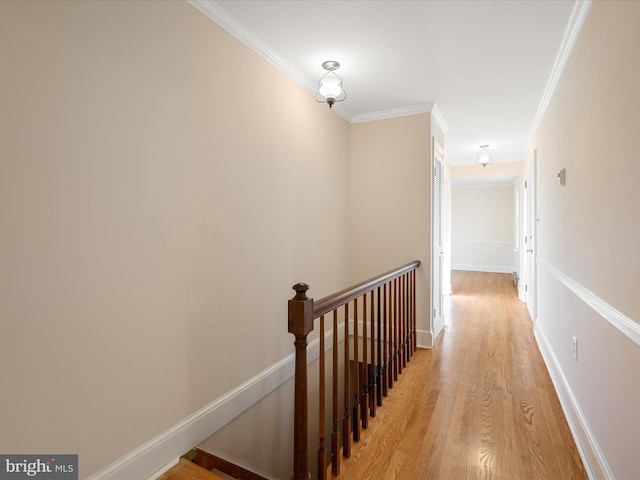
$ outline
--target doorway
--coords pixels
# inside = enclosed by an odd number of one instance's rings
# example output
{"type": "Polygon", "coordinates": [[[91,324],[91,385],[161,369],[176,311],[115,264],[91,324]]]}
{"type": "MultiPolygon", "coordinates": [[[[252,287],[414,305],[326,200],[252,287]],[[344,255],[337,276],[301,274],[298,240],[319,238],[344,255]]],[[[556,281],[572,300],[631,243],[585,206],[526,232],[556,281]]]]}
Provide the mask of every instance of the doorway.
{"type": "Polygon", "coordinates": [[[520,273],[520,254],[517,240],[520,234],[518,229],[519,217],[519,186],[522,176],[486,176],[480,177],[453,179],[451,208],[452,226],[451,240],[452,248],[452,270],[504,273],[512,275],[515,280],[520,273]]]}
{"type": "Polygon", "coordinates": [[[524,228],[523,263],[523,281],[521,285],[520,297],[526,304],[532,321],[535,322],[537,316],[536,301],[536,280],[537,276],[536,261],[537,248],[536,247],[536,229],[537,225],[536,192],[537,150],[534,149],[531,160],[524,176],[524,220],[523,224],[524,228]]]}

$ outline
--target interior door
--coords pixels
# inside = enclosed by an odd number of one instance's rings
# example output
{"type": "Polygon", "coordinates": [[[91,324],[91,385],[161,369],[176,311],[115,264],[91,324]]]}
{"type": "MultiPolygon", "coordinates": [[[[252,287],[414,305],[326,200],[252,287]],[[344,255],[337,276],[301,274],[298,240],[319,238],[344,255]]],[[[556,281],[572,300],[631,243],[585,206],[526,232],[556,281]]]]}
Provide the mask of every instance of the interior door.
{"type": "Polygon", "coordinates": [[[524,179],[525,192],[524,197],[525,202],[524,209],[525,216],[524,223],[524,280],[522,296],[527,306],[531,318],[535,323],[536,317],[536,256],[537,252],[536,243],[536,228],[537,222],[536,199],[536,179],[537,151],[534,150],[532,160],[526,173],[524,179]]]}
{"type": "Polygon", "coordinates": [[[433,179],[432,190],[433,194],[432,201],[432,243],[433,247],[432,256],[432,290],[433,319],[432,328],[434,340],[443,328],[444,324],[443,307],[443,262],[442,219],[442,188],[443,172],[442,168],[443,154],[443,150],[435,138],[433,138],[433,179]]]}

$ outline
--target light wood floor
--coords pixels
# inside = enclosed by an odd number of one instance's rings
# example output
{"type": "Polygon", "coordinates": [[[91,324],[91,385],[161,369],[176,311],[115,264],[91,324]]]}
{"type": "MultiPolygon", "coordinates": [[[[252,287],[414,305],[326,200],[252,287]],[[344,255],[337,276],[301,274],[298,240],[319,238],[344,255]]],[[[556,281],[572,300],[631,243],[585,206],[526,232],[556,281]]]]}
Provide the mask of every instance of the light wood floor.
{"type": "Polygon", "coordinates": [[[183,458],[180,458],[177,464],[158,478],[158,480],[223,480],[231,477],[221,476],[215,473],[205,469],[183,458]]]}
{"type": "Polygon", "coordinates": [[[449,299],[447,325],[432,351],[418,350],[358,444],[354,444],[351,459],[341,459],[341,480],[481,479],[582,479],[587,478],[551,381],[536,344],[526,307],[517,298],[511,275],[455,271],[453,275],[454,294],[449,299]]]}

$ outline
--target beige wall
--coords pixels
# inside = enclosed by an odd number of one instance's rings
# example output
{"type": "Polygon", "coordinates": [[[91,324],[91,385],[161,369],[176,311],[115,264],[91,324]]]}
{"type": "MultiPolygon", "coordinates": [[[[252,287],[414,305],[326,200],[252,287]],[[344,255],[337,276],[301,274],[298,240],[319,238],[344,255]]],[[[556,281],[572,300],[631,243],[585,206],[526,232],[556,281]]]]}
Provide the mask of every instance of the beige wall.
{"type": "Polygon", "coordinates": [[[640,34],[631,27],[640,17],[640,5],[635,2],[595,2],[560,83],[533,146],[538,150],[539,212],[541,216],[539,241],[546,261],[550,262],[632,318],[640,322],[640,305],[633,282],[619,282],[620,278],[636,278],[640,270],[640,255],[634,254],[640,230],[639,192],[640,162],[635,160],[637,148],[637,111],[640,101],[636,82],[640,79],[640,65],[634,61],[633,49],[639,44],[640,34]],[[557,180],[557,172],[566,168],[566,187],[559,187],[557,180]],[[598,28],[607,33],[595,33],[598,28]]]}
{"type": "Polygon", "coordinates": [[[452,264],[454,269],[510,273],[514,271],[513,254],[515,243],[515,217],[514,186],[471,186],[452,189],[452,264]]]}
{"type": "Polygon", "coordinates": [[[431,157],[430,114],[416,115],[353,125],[351,129],[351,146],[349,176],[349,226],[351,275],[353,282],[364,280],[372,276],[416,259],[421,261],[422,265],[417,274],[417,287],[422,294],[418,296],[417,315],[417,328],[425,332],[430,331],[429,301],[430,275],[431,157]]]}
{"type": "Polygon", "coordinates": [[[97,471],[292,352],[292,337],[286,331],[286,298],[292,297],[291,284],[305,280],[316,298],[348,283],[347,200],[349,125],[187,3],[179,2],[0,2],[1,113],[0,118],[0,376],[0,451],[4,453],[79,453],[81,479],[97,471]]]}
{"type": "Polygon", "coordinates": [[[452,228],[453,240],[472,240],[477,239],[486,240],[513,241],[515,216],[514,211],[512,185],[502,187],[454,188],[452,194],[452,203],[454,218],[452,228]]]}
{"type": "Polygon", "coordinates": [[[640,64],[637,59],[640,43],[640,2],[596,1],[592,6],[532,145],[537,150],[538,166],[538,314],[536,329],[551,368],[557,370],[566,390],[570,392],[590,432],[577,431],[583,441],[591,433],[597,444],[595,453],[587,451],[587,458],[596,478],[636,478],[640,469],[637,447],[640,442],[640,378],[636,372],[640,361],[640,306],[636,282],[640,276],[640,255],[636,252],[640,235],[640,163],[638,159],[638,112],[640,108],[640,64]],[[578,337],[578,359],[574,361],[571,351],[571,335],[578,337]],[[559,186],[556,176],[561,168],[566,168],[566,186],[559,186]],[[621,322],[627,322],[625,333],[620,329],[621,322]]]}
{"type": "MultiPolygon", "coordinates": [[[[482,167],[478,165],[458,166],[450,168],[453,187],[464,188],[498,186],[506,184],[513,184],[512,198],[508,201],[513,207],[513,244],[510,248],[504,245],[494,248],[492,255],[496,258],[506,258],[508,248],[512,249],[509,263],[512,267],[511,271],[515,271],[521,276],[522,272],[521,263],[521,245],[523,238],[522,227],[520,223],[523,218],[523,211],[524,205],[522,192],[524,191],[523,177],[525,162],[503,162],[491,164],[486,167],[482,167]]],[[[507,268],[497,269],[492,269],[505,272],[507,268]]],[[[522,288],[522,281],[520,287],[522,288]]]]}
{"type": "MultiPolygon", "coordinates": [[[[418,309],[421,316],[429,297],[428,284],[429,273],[428,266],[430,184],[426,186],[422,182],[430,179],[429,160],[430,152],[429,126],[430,114],[352,125],[351,151],[349,163],[350,215],[349,229],[351,241],[350,262],[352,268],[351,283],[356,283],[417,258],[427,264],[418,271],[418,287],[422,292],[418,309]]],[[[200,447],[217,455],[234,461],[270,478],[287,478],[291,475],[292,453],[291,413],[293,393],[293,380],[289,380],[252,407],[202,443],[200,447]]],[[[317,451],[317,361],[309,367],[309,464],[311,473],[316,471],[317,451]]],[[[430,328],[427,319],[418,326],[424,333],[430,328]]],[[[331,351],[327,351],[327,365],[331,364],[331,351]]],[[[331,403],[330,392],[328,388],[327,406],[331,403]]],[[[328,418],[327,431],[332,429],[328,418]]]]}

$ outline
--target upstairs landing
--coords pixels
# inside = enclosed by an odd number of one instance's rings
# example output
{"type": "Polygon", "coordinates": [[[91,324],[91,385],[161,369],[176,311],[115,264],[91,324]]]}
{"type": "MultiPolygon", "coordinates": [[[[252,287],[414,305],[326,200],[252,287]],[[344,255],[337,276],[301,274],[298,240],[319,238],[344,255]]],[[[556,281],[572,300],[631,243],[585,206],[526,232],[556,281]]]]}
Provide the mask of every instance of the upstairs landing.
{"type": "Polygon", "coordinates": [[[454,291],[447,309],[448,322],[433,350],[418,350],[404,370],[396,388],[392,389],[359,442],[353,444],[351,459],[341,459],[341,471],[336,480],[413,480],[471,478],[517,479],[587,479],[586,474],[550,377],[536,343],[531,322],[524,304],[519,301],[512,277],[508,274],[454,271],[452,276],[454,291]]]}

